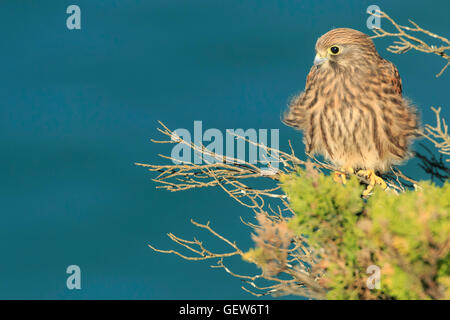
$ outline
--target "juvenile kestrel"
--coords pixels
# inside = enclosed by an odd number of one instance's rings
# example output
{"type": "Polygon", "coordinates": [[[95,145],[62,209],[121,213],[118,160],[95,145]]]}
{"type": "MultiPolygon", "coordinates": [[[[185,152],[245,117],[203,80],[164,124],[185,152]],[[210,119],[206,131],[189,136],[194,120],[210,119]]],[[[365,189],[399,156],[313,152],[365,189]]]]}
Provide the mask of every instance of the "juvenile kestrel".
{"type": "MultiPolygon", "coordinates": [[[[348,28],[338,28],[330,31],[319,38],[315,46],[316,54],[313,65],[307,77],[305,90],[291,101],[289,108],[284,117],[283,123],[304,131],[304,141],[307,153],[319,153],[332,162],[344,172],[352,173],[356,170],[370,181],[366,194],[378,183],[386,188],[385,182],[377,176],[376,172],[382,173],[387,171],[391,165],[399,163],[409,155],[408,149],[417,129],[418,121],[415,111],[409,102],[402,97],[402,84],[397,68],[390,62],[380,57],[371,39],[364,33],[348,28]]],[[[345,182],[345,175],[336,172],[335,177],[345,182]]]]}

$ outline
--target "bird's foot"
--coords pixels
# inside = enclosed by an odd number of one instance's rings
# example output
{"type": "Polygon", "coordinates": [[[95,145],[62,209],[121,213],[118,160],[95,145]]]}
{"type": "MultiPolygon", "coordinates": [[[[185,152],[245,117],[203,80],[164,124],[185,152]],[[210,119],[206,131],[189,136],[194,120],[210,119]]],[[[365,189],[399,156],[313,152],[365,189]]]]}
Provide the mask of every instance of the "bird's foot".
{"type": "Polygon", "coordinates": [[[347,180],[347,174],[354,174],[354,170],[350,167],[343,167],[345,168],[340,168],[339,171],[335,171],[334,174],[333,180],[338,183],[346,184],[347,180]]]}
{"type": "Polygon", "coordinates": [[[381,177],[377,176],[374,170],[358,170],[357,175],[364,177],[369,180],[369,183],[367,187],[363,192],[363,196],[368,196],[373,189],[374,189],[375,185],[379,185],[384,191],[387,187],[386,183],[381,177]]]}

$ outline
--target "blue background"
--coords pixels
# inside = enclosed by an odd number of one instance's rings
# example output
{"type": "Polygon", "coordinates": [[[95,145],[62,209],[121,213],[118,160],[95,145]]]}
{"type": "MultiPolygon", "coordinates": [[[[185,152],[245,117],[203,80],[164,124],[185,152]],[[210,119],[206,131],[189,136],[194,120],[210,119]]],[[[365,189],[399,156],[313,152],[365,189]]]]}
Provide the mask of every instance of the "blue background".
{"type": "MultiPolygon", "coordinates": [[[[242,225],[239,218],[251,219],[252,214],[217,189],[171,193],[156,189],[150,173],[133,164],[137,162],[164,163],[156,154],[171,152],[168,146],[150,144],[149,138],[162,138],[156,131],[157,120],[161,120],[171,128],[193,129],[193,120],[203,120],[203,128],[280,128],[281,147],[285,149],[288,138],[293,140],[298,154],[302,154],[301,134],[280,124],[280,117],[290,97],[302,89],[314,56],[314,43],[319,36],[334,27],[351,27],[366,32],[367,6],[377,4],[403,25],[411,18],[424,27],[449,37],[449,1],[269,1],[184,1],[158,0],[86,1],[2,1],[0,5],[0,173],[0,298],[65,299],[228,299],[253,297],[240,289],[241,282],[220,270],[210,268],[208,263],[187,262],[175,256],[154,253],[147,246],[148,242],[160,248],[174,248],[173,244],[166,236],[167,231],[189,238],[196,234],[200,238],[222,247],[190,224],[190,217],[202,223],[210,220],[217,230],[246,249],[252,245],[248,228],[242,225]],[[82,14],[82,29],[71,31],[66,28],[66,7],[71,4],[80,5],[82,14]],[[72,264],[80,265],[82,274],[82,289],[70,291],[66,287],[66,267],[72,264]]],[[[399,57],[384,50],[390,41],[374,40],[380,54],[396,64],[403,79],[404,93],[416,103],[425,123],[435,121],[428,106],[445,106],[444,115],[448,120],[450,69],[440,78],[434,78],[445,62],[438,57],[412,51],[399,57]]],[[[253,266],[233,259],[236,272],[256,272],[253,266]]],[[[404,170],[416,177],[425,177],[412,159],[404,170]]]]}

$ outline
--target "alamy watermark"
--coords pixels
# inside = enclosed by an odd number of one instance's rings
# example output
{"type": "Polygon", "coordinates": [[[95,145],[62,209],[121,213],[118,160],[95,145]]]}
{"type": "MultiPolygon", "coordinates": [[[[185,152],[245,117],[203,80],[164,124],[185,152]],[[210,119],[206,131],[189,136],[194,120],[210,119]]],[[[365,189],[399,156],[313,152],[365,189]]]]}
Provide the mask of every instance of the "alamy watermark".
{"type": "Polygon", "coordinates": [[[66,10],[66,14],[71,14],[67,17],[66,21],[66,25],[69,30],[80,30],[81,28],[81,10],[79,6],[77,5],[69,5],[66,10]]]}
{"type": "Polygon", "coordinates": [[[381,18],[378,16],[380,11],[381,11],[379,6],[375,5],[370,5],[369,7],[368,5],[366,12],[371,15],[367,18],[366,24],[367,28],[371,30],[374,29],[380,29],[381,27],[381,18]]]}
{"type": "Polygon", "coordinates": [[[252,128],[246,129],[226,129],[225,134],[220,130],[216,128],[210,128],[204,131],[202,121],[194,121],[193,130],[193,134],[187,129],[183,128],[179,128],[173,131],[172,137],[172,141],[178,142],[173,148],[171,153],[172,161],[176,164],[203,164],[201,163],[211,164],[223,162],[223,163],[232,164],[246,161],[251,164],[266,166],[272,170],[278,170],[279,166],[279,155],[277,151],[279,148],[279,129],[256,129],[252,128]],[[199,146],[203,146],[208,151],[208,154],[194,151],[191,147],[191,143],[199,146]]]}
{"type": "Polygon", "coordinates": [[[371,275],[367,278],[366,284],[369,290],[377,289],[381,289],[381,268],[375,265],[371,265],[366,269],[366,273],[371,275]]]}
{"type": "Polygon", "coordinates": [[[73,290],[75,289],[80,290],[81,288],[81,270],[79,266],[77,265],[71,265],[67,267],[66,272],[66,273],[71,275],[66,279],[66,285],[69,290],[73,290]]]}

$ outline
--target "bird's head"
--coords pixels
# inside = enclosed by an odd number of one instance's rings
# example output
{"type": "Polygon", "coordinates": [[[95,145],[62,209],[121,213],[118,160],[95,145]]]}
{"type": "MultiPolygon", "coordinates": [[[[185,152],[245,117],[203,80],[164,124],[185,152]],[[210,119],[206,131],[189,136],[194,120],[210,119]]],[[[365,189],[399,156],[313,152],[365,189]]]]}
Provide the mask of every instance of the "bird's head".
{"type": "Polygon", "coordinates": [[[321,65],[329,67],[345,67],[353,65],[356,63],[363,63],[374,57],[378,57],[378,54],[372,41],[369,36],[359,31],[348,28],[338,28],[330,31],[323,35],[318,39],[315,47],[316,51],[316,55],[314,61],[314,65],[321,65]]]}

